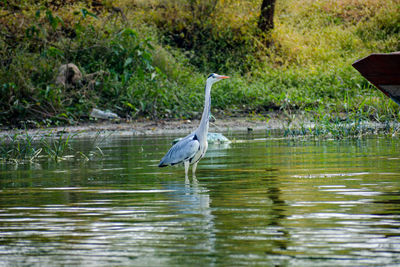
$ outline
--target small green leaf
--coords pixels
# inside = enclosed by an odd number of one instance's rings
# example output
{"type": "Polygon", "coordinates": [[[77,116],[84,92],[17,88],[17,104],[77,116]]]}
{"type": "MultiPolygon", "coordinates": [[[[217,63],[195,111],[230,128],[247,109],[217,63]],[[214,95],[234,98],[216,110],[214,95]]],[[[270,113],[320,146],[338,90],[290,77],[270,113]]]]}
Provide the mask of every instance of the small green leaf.
{"type": "Polygon", "coordinates": [[[124,68],[131,64],[133,61],[132,57],[130,57],[126,59],[124,64],[124,68]]]}
{"type": "Polygon", "coordinates": [[[86,18],[86,16],[88,13],[89,12],[85,9],[81,9],[82,14],[83,18],[86,18]]]}
{"type": "Polygon", "coordinates": [[[133,109],[135,109],[134,105],[129,102],[125,101],[124,104],[130,108],[133,109]]]}
{"type": "Polygon", "coordinates": [[[49,47],[48,50],[48,55],[50,56],[54,56],[52,57],[58,56],[63,57],[64,55],[63,51],[62,51],[59,49],[55,47],[49,47]]]}
{"type": "Polygon", "coordinates": [[[38,31],[35,26],[32,26],[26,29],[26,36],[29,38],[31,38],[38,33],[38,31]]]}
{"type": "Polygon", "coordinates": [[[86,18],[87,15],[91,16],[97,19],[97,16],[93,13],[88,11],[88,10],[84,8],[82,9],[81,10],[83,18],[86,18]]]}

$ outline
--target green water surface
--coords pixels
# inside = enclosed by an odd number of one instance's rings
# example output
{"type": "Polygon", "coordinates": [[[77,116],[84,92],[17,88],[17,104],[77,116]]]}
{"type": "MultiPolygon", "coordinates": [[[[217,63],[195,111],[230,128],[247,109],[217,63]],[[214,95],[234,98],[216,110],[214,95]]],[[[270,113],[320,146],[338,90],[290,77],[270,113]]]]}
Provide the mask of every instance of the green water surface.
{"type": "MultiPolygon", "coordinates": [[[[216,145],[210,146],[206,156],[199,164],[196,179],[185,180],[183,166],[158,169],[157,164],[177,136],[120,138],[111,136],[101,147],[104,157],[85,162],[71,159],[56,164],[43,159],[37,163],[18,165],[0,165],[0,266],[238,266],[245,265],[268,266],[379,266],[400,264],[400,140],[396,138],[383,138],[373,137],[360,140],[324,141],[283,139],[266,136],[262,132],[249,135],[239,133],[227,136],[237,141],[226,146],[216,145]]],[[[83,139],[75,142],[74,146],[84,150],[88,140],[83,139]]]]}

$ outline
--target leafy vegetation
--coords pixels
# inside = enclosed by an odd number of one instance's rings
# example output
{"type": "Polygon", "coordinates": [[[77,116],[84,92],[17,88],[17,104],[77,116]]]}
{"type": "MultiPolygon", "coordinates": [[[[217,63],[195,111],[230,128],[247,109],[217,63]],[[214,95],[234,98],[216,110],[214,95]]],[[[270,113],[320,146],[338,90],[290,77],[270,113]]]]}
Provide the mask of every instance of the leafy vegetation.
{"type": "MultiPolygon", "coordinates": [[[[368,121],[386,122],[398,118],[399,107],[374,88],[351,67],[352,62],[373,52],[391,52],[400,50],[400,3],[396,0],[379,1],[369,0],[328,0],[276,1],[274,29],[267,34],[259,31],[257,24],[261,1],[213,0],[200,1],[196,0],[149,1],[139,0],[81,1],[77,0],[59,1],[0,1],[0,125],[36,127],[59,124],[72,124],[90,119],[88,115],[93,107],[110,110],[125,118],[188,118],[199,117],[203,101],[203,79],[209,72],[219,72],[233,76],[228,82],[217,84],[213,90],[213,112],[227,115],[278,112],[291,116],[297,113],[306,113],[312,120],[331,121],[352,119],[355,113],[368,121]],[[56,79],[60,65],[74,63],[82,73],[82,78],[75,83],[59,84],[56,79]]],[[[28,151],[25,157],[35,156],[37,151],[28,151]]]]}

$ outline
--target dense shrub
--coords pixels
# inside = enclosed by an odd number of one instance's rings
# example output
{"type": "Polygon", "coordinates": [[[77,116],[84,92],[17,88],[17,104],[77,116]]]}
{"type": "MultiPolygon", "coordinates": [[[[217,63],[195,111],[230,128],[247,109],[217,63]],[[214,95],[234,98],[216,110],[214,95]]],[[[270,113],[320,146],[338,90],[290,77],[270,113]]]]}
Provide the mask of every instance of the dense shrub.
{"type": "Polygon", "coordinates": [[[237,1],[225,1],[224,4],[217,0],[195,1],[175,0],[173,1],[167,1],[153,9],[149,16],[145,18],[147,22],[155,25],[162,33],[162,40],[165,44],[177,47],[183,49],[186,53],[190,63],[197,67],[201,71],[207,71],[211,70],[224,72],[234,70],[241,72],[249,71],[257,61],[258,50],[263,48],[263,44],[257,38],[258,31],[257,27],[253,27],[256,23],[257,17],[250,14],[243,15],[243,6],[247,6],[244,10],[255,7],[247,1],[242,7],[237,1]],[[225,5],[235,4],[237,9],[241,9],[240,18],[236,17],[239,13],[225,7],[225,5]]]}

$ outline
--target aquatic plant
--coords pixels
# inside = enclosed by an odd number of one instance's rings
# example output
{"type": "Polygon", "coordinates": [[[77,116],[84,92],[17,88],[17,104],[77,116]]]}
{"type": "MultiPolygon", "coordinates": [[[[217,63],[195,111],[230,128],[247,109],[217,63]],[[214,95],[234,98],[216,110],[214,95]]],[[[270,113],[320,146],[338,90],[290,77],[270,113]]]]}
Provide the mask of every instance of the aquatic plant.
{"type": "Polygon", "coordinates": [[[33,137],[26,133],[23,135],[17,134],[11,135],[7,135],[1,138],[0,139],[0,161],[16,163],[27,160],[28,161],[32,161],[36,159],[42,151],[42,148],[38,147],[34,142],[33,137]]]}
{"type": "Polygon", "coordinates": [[[64,135],[61,131],[61,134],[59,134],[58,138],[54,138],[50,132],[46,137],[42,139],[41,144],[48,157],[52,160],[56,162],[58,162],[63,159],[64,159],[64,157],[67,152],[72,150],[72,149],[69,142],[72,137],[73,139],[73,135],[66,135],[64,138],[64,135]]]}
{"type": "Polygon", "coordinates": [[[50,132],[37,138],[27,133],[21,134],[17,133],[13,135],[5,135],[0,138],[0,163],[5,163],[18,164],[26,162],[32,162],[37,161],[41,158],[46,158],[51,161],[57,163],[63,160],[70,159],[88,161],[94,158],[104,156],[104,154],[99,145],[104,142],[111,134],[103,135],[98,131],[91,140],[89,147],[85,152],[74,148],[71,143],[79,133],[71,134],[66,134],[62,132],[57,134],[50,132]]]}
{"type": "Polygon", "coordinates": [[[336,115],[331,115],[315,116],[311,122],[301,121],[296,125],[290,123],[285,126],[283,130],[283,134],[285,137],[292,138],[302,137],[320,139],[328,138],[339,139],[351,138],[351,139],[364,137],[370,135],[385,135],[391,137],[396,137],[400,130],[400,124],[395,121],[387,121],[380,123],[370,121],[363,113],[356,112],[346,118],[342,118],[336,115]]]}
{"type": "Polygon", "coordinates": [[[100,147],[101,143],[102,145],[112,134],[112,132],[107,133],[103,133],[99,131],[87,142],[86,143],[87,147],[86,151],[85,151],[74,149],[75,152],[76,150],[76,155],[78,156],[85,161],[88,161],[94,158],[98,157],[102,157],[105,155],[100,147]]]}

